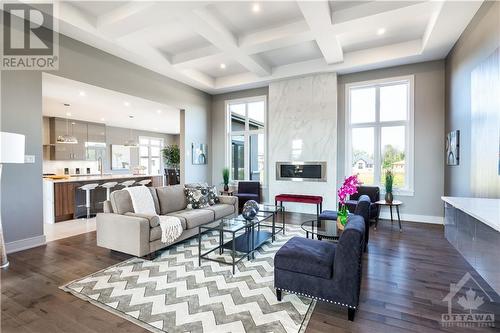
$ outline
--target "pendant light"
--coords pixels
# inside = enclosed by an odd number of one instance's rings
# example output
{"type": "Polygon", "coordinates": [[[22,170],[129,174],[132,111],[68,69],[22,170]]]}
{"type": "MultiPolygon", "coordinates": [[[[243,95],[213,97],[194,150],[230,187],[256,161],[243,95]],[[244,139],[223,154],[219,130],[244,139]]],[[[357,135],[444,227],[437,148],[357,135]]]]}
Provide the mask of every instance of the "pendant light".
{"type": "MultiPolygon", "coordinates": [[[[56,140],[56,143],[67,144],[78,144],[78,141],[76,137],[72,135],[69,135],[69,120],[70,119],[66,118],[66,134],[64,135],[59,135],[56,140]]],[[[69,106],[69,104],[64,104],[65,106],[69,106]]],[[[73,134],[73,129],[72,132],[73,134]]]]}
{"type": "MultiPolygon", "coordinates": [[[[129,128],[129,139],[125,141],[124,146],[132,148],[134,147],[138,147],[138,143],[133,139],[132,134],[132,130],[133,129],[129,128]]],[[[129,115],[129,118],[132,119],[135,117],[133,115],[129,115]]]]}

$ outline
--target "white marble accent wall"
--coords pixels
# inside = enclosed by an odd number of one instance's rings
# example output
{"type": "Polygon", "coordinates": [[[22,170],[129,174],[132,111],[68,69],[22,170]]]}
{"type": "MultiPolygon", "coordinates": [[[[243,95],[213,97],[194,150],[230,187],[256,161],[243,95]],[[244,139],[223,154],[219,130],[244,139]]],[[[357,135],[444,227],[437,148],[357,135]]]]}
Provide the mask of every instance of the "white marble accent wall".
{"type": "MultiPolygon", "coordinates": [[[[274,195],[282,193],[320,195],[324,197],[323,209],[336,209],[337,129],[337,73],[327,73],[270,83],[269,89],[268,141],[269,171],[269,187],[270,201],[274,201],[274,195]],[[327,161],[327,182],[304,182],[276,181],[276,162],[284,161],[327,161]]],[[[287,210],[299,212],[315,213],[316,206],[312,205],[287,203],[287,210]]]]}

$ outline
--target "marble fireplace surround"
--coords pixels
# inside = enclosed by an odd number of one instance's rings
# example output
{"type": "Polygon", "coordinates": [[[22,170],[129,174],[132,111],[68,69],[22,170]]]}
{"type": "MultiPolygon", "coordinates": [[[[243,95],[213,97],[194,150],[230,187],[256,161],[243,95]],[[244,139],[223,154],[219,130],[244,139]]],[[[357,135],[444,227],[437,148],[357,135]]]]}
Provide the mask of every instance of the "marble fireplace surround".
{"type": "MultiPolygon", "coordinates": [[[[320,195],[324,197],[323,209],[336,209],[337,149],[337,73],[326,73],[269,83],[268,144],[269,200],[273,201],[274,195],[282,193],[320,195]],[[285,161],[326,161],[326,182],[310,181],[281,181],[276,179],[276,163],[285,161]]],[[[291,203],[286,205],[287,210],[306,213],[315,213],[315,207],[291,203]]]]}

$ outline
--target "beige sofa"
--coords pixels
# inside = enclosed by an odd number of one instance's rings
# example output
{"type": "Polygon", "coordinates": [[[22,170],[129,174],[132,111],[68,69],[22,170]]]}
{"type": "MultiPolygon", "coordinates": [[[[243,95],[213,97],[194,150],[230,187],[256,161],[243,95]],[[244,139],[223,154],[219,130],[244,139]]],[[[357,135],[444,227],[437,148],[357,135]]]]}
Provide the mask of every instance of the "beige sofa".
{"type": "MultiPolygon", "coordinates": [[[[134,213],[130,194],[125,190],[119,190],[111,193],[110,200],[104,203],[104,213],[97,214],[97,245],[106,248],[140,257],[147,255],[170,245],[161,242],[161,229],[159,225],[159,218],[155,215],[151,216],[134,213]]],[[[150,188],[155,204],[157,215],[177,216],[181,221],[184,231],[175,243],[176,243],[198,234],[198,226],[222,218],[236,215],[238,211],[238,198],[233,196],[219,196],[220,203],[201,209],[188,209],[183,185],[177,185],[165,187],[150,188]]]]}

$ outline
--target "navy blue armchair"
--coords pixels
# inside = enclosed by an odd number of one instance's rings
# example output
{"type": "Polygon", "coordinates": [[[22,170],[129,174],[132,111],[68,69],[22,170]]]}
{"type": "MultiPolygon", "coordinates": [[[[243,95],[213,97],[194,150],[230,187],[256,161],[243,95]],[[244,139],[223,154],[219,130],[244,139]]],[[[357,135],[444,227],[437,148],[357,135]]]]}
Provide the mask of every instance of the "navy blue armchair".
{"type": "Polygon", "coordinates": [[[250,200],[254,200],[258,203],[262,202],[261,201],[260,194],[260,182],[256,181],[239,181],[238,184],[238,192],[234,195],[238,197],[239,207],[239,212],[241,213],[242,208],[246,201],[250,200]]]}
{"type": "Polygon", "coordinates": [[[375,202],[380,200],[380,190],[378,186],[359,186],[357,193],[350,196],[350,200],[346,202],[348,209],[351,213],[354,213],[357,204],[359,199],[363,194],[369,197],[371,202],[370,209],[370,219],[378,219],[378,215],[379,207],[375,202]]]}
{"type": "Polygon", "coordinates": [[[353,321],[359,302],[362,268],[362,257],[364,246],[365,222],[361,216],[355,215],[349,215],[347,224],[338,242],[334,243],[298,237],[293,237],[279,249],[275,256],[274,263],[274,276],[277,299],[281,301],[283,291],[300,295],[346,307],[348,311],[348,320],[353,321]]]}

